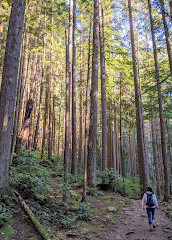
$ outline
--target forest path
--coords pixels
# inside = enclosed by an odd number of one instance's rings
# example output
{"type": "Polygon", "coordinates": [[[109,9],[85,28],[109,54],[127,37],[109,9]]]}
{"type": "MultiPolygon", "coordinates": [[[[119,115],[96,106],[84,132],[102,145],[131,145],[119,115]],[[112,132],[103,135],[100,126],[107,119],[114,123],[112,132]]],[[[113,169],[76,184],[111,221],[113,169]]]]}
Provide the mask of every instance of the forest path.
{"type": "Polygon", "coordinates": [[[146,210],[142,210],[141,205],[141,200],[130,200],[130,206],[127,208],[123,209],[123,211],[120,218],[119,218],[118,222],[114,228],[114,232],[111,233],[107,239],[112,240],[124,240],[128,239],[135,240],[165,240],[170,239],[172,240],[172,221],[166,217],[166,215],[164,211],[163,210],[163,206],[160,205],[159,210],[155,212],[155,216],[156,228],[151,231],[149,231],[149,226],[147,217],[146,212],[146,210]]]}
{"type": "MultiPolygon", "coordinates": [[[[172,240],[172,221],[165,215],[163,203],[159,205],[159,210],[155,212],[156,228],[149,232],[149,226],[147,217],[146,210],[142,210],[141,205],[141,200],[137,200],[125,198],[120,195],[109,192],[104,192],[104,196],[100,196],[94,197],[88,195],[87,200],[93,208],[93,212],[90,221],[87,222],[83,221],[78,222],[73,229],[67,230],[59,230],[54,232],[54,236],[53,240],[73,240],[71,239],[80,240],[172,240]],[[109,211],[109,208],[113,208],[117,210],[114,211],[109,211]]],[[[75,189],[75,192],[80,195],[81,191],[75,189]]]]}

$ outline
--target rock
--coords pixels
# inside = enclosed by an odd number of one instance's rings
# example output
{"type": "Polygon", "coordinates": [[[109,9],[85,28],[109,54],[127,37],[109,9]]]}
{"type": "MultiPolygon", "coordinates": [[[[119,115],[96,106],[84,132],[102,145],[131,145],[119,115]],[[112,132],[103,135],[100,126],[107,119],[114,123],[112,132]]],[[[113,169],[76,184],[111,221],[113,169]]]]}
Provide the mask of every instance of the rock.
{"type": "Polygon", "coordinates": [[[75,233],[70,232],[66,234],[66,237],[73,238],[77,238],[79,236],[75,233]]]}
{"type": "Polygon", "coordinates": [[[162,230],[166,233],[172,233],[172,228],[171,227],[167,227],[162,230]]]}
{"type": "Polygon", "coordinates": [[[116,207],[109,207],[107,208],[109,212],[115,212],[116,214],[117,210],[116,207]]]}
{"type": "Polygon", "coordinates": [[[90,231],[86,228],[83,228],[81,231],[81,233],[85,235],[86,234],[90,231]]]}
{"type": "Polygon", "coordinates": [[[107,215],[106,218],[107,221],[111,221],[112,219],[113,218],[109,215],[107,215]]]}
{"type": "Polygon", "coordinates": [[[168,236],[168,240],[172,240],[172,235],[170,236],[168,236]]]}
{"type": "Polygon", "coordinates": [[[122,238],[118,235],[116,238],[116,240],[122,240],[122,238]]]}
{"type": "Polygon", "coordinates": [[[128,235],[134,234],[134,231],[131,231],[127,233],[125,234],[128,235]]]}

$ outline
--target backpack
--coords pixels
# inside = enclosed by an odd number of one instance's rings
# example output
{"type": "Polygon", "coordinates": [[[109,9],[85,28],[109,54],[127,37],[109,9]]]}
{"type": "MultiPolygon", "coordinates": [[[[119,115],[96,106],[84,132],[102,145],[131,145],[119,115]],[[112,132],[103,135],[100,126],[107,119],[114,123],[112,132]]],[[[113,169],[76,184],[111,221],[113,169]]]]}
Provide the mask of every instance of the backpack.
{"type": "Polygon", "coordinates": [[[146,205],[149,207],[153,207],[155,205],[153,199],[153,194],[151,193],[146,193],[147,195],[147,201],[146,205]]]}

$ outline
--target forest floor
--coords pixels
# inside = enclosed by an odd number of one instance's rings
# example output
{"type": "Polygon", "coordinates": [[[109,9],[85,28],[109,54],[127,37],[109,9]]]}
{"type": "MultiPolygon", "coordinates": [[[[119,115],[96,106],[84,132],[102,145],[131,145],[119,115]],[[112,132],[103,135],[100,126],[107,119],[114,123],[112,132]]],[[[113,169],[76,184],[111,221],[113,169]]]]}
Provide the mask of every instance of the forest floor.
{"type": "Polygon", "coordinates": [[[73,230],[66,232],[62,231],[58,231],[58,233],[53,232],[56,236],[52,240],[69,240],[73,239],[80,240],[127,240],[129,239],[134,240],[172,240],[172,221],[166,216],[165,211],[164,205],[160,204],[158,211],[156,211],[156,228],[150,231],[146,214],[146,210],[142,210],[141,205],[141,200],[136,200],[132,199],[124,198],[119,195],[107,192],[105,196],[93,197],[89,196],[88,200],[93,207],[93,211],[94,213],[90,221],[86,222],[78,223],[73,230]],[[109,206],[113,211],[109,211],[109,206]]]}
{"type": "MultiPolygon", "coordinates": [[[[156,228],[149,232],[149,228],[147,220],[146,211],[141,209],[141,200],[137,200],[125,198],[118,194],[110,192],[104,192],[103,191],[104,195],[95,197],[91,196],[87,196],[87,201],[91,204],[92,208],[92,213],[88,221],[78,221],[69,229],[61,229],[54,227],[50,229],[53,234],[53,240],[70,240],[74,239],[79,240],[129,240],[127,239],[136,240],[172,240],[172,221],[166,217],[165,211],[165,206],[161,203],[157,212],[156,210],[156,228]]],[[[13,234],[9,238],[5,238],[2,233],[2,229],[1,229],[0,240],[37,240],[41,239],[36,232],[32,224],[28,218],[23,212],[20,208],[20,206],[16,204],[15,208],[20,210],[14,215],[12,226],[13,234]]],[[[81,195],[82,189],[73,189],[79,195],[81,195]]],[[[54,187],[57,185],[55,183],[54,187]]]]}

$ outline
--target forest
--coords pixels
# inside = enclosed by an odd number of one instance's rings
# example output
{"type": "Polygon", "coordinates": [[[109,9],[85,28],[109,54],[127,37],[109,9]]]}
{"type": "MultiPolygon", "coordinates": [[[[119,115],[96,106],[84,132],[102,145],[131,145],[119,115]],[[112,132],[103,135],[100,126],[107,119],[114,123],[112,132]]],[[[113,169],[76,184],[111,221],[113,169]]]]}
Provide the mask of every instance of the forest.
{"type": "Polygon", "coordinates": [[[0,7],[0,239],[10,240],[69,239],[113,240],[136,239],[172,239],[172,81],[172,0],[43,0],[0,0],[0,7]],[[160,204],[157,213],[157,227],[153,234],[148,231],[148,224],[141,206],[141,199],[151,186],[160,204]]]}

